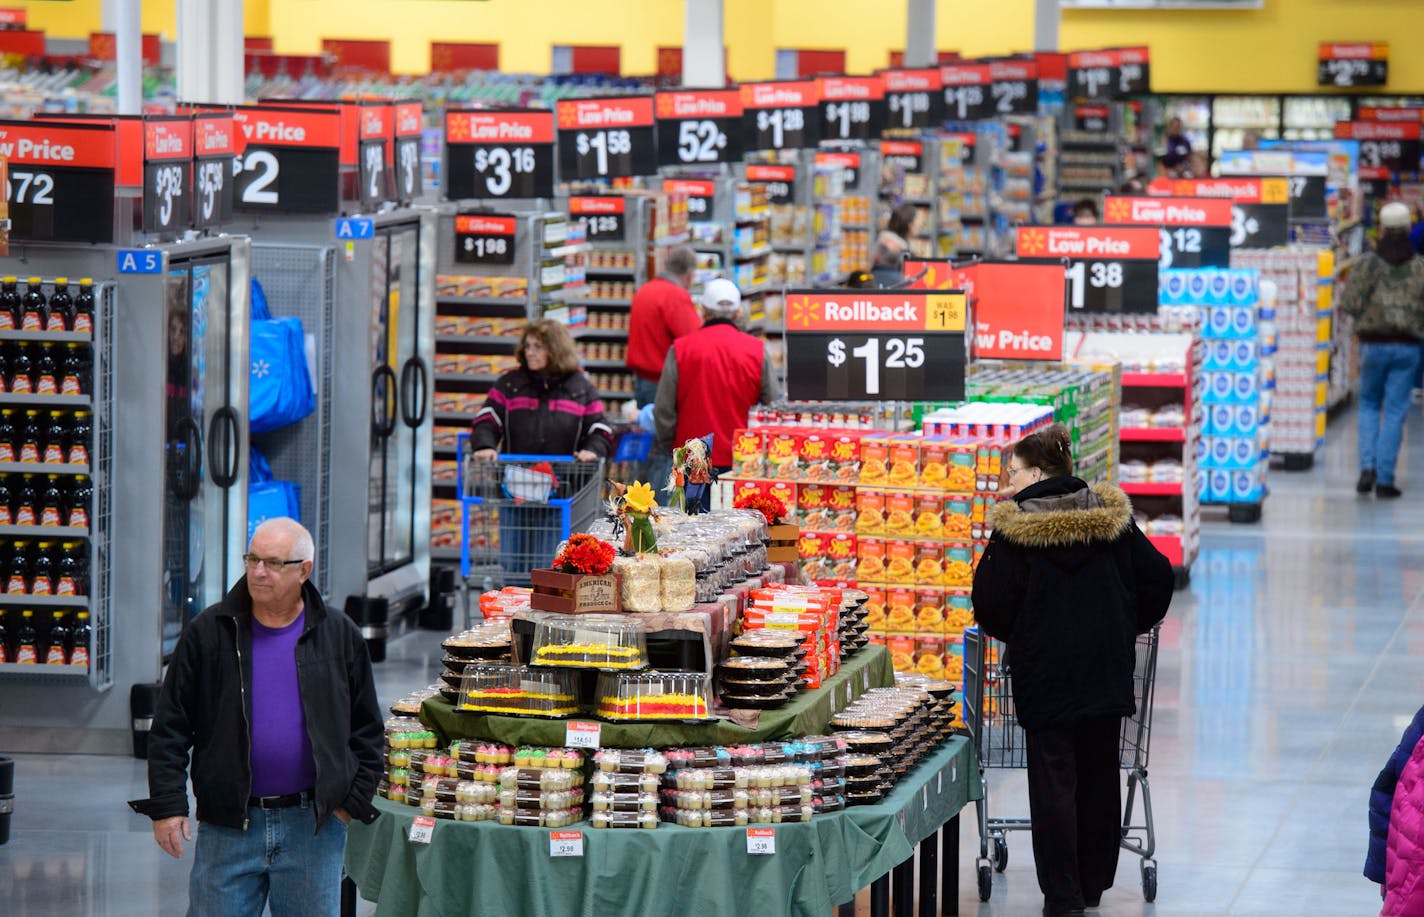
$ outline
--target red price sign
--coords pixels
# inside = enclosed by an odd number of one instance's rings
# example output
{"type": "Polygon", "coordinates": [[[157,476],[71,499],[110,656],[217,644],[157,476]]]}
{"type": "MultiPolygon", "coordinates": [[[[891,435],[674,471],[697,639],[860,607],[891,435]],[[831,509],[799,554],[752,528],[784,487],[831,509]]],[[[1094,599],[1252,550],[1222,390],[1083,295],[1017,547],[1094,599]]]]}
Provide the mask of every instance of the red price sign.
{"type": "Polygon", "coordinates": [[[1149,197],[1107,197],[1104,203],[1104,221],[1109,224],[1157,226],[1161,240],[1160,267],[1164,269],[1175,268],[1229,267],[1231,227],[1233,222],[1232,202],[1228,199],[1197,197],[1149,197]]]}
{"type": "Polygon", "coordinates": [[[1065,227],[1033,227],[1019,227],[1016,239],[1017,254],[1022,259],[1067,259],[1068,303],[1070,309],[1094,313],[1156,313],[1158,301],[1158,270],[1160,238],[1155,229],[1077,226],[1065,227]]]}
{"type": "Polygon", "coordinates": [[[972,345],[975,359],[1062,360],[1066,293],[1066,272],[1062,265],[986,262],[958,268],[946,262],[924,262],[906,261],[905,268],[906,277],[918,277],[911,288],[924,289],[961,289],[968,296],[975,327],[972,345]]]}

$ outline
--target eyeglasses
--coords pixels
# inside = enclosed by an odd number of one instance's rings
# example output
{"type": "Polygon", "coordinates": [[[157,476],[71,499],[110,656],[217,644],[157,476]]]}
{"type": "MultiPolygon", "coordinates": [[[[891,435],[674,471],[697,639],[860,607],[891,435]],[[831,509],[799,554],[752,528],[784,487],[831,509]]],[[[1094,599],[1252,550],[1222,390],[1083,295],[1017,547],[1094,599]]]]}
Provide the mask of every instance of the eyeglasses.
{"type": "Polygon", "coordinates": [[[243,559],[245,565],[248,570],[255,570],[260,565],[265,566],[268,571],[279,574],[283,572],[288,566],[299,565],[305,561],[300,559],[284,560],[273,558],[266,558],[253,554],[244,554],[243,559]]]}

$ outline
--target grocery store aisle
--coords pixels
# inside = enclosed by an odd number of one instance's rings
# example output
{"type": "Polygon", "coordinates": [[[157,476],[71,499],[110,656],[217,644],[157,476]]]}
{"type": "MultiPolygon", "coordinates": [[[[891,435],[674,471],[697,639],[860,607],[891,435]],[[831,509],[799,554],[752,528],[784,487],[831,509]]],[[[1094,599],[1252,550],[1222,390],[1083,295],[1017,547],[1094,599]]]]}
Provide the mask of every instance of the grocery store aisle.
{"type": "MultiPolygon", "coordinates": [[[[1122,857],[1117,884],[1104,898],[1101,915],[1364,915],[1378,911],[1376,891],[1360,874],[1366,837],[1365,808],[1369,785],[1424,696],[1424,675],[1415,656],[1424,655],[1424,528],[1417,523],[1424,505],[1424,423],[1412,417],[1401,480],[1406,496],[1390,505],[1353,495],[1353,414],[1336,419],[1315,471],[1299,474],[1271,473],[1271,493],[1261,525],[1208,524],[1190,592],[1179,593],[1163,630],[1151,763],[1160,884],[1156,905],[1143,904],[1136,858],[1122,857]]],[[[19,915],[182,915],[190,858],[174,862],[154,846],[147,821],[130,813],[123,801],[145,794],[143,764],[126,758],[27,756],[18,758],[13,836],[0,850],[0,914],[19,915]]],[[[979,904],[974,880],[975,821],[966,809],[961,846],[961,914],[1032,917],[1041,907],[1027,834],[1011,834],[1009,868],[995,878],[992,902],[979,904]]],[[[434,680],[440,657],[437,634],[418,634],[397,640],[376,675],[383,702],[434,680]]],[[[1022,772],[991,774],[991,811],[1008,816],[1027,814],[1022,772]]]]}

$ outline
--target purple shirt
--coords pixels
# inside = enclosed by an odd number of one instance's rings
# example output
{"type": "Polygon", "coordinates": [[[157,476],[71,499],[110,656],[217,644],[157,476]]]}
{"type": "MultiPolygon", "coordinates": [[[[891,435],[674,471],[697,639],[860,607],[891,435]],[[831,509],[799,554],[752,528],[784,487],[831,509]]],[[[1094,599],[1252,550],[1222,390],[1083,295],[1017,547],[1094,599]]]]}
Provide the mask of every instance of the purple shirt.
{"type": "Polygon", "coordinates": [[[315,764],[300,697],[295,650],[304,625],[304,611],[290,624],[281,628],[270,628],[253,619],[251,755],[252,796],[285,795],[314,788],[315,764]]]}

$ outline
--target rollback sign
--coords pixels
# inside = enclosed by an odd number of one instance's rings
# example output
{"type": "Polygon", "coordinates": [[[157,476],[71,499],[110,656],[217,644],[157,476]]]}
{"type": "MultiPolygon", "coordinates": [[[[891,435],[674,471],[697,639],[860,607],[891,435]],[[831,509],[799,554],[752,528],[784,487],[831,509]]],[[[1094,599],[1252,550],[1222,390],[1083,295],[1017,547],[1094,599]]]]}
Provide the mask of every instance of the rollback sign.
{"type": "Polygon", "coordinates": [[[1222,198],[1232,201],[1230,245],[1234,248],[1270,248],[1289,244],[1290,187],[1287,178],[1153,179],[1148,188],[1150,194],[1166,197],[1199,197],[1222,198]]]}

